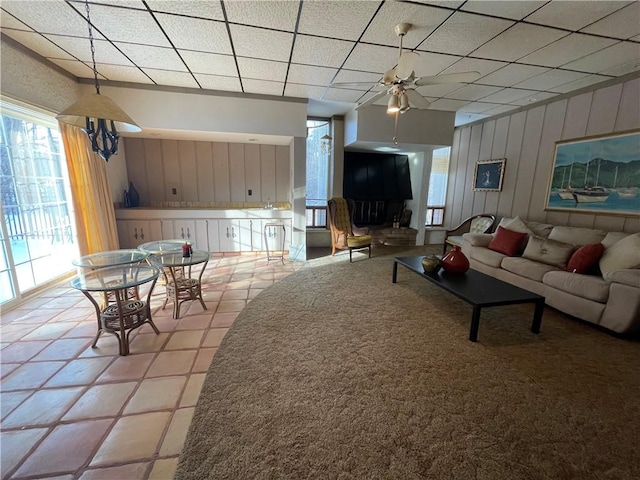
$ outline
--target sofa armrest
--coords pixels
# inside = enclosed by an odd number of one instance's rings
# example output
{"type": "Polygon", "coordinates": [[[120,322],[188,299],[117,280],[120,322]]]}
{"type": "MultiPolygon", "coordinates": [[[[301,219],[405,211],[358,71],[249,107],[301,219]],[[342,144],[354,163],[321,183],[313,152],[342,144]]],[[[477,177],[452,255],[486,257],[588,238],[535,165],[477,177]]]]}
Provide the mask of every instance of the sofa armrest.
{"type": "Polygon", "coordinates": [[[462,235],[464,241],[468,242],[471,246],[486,247],[488,246],[493,238],[493,235],[489,234],[470,233],[466,233],[462,235]]]}
{"type": "Polygon", "coordinates": [[[635,287],[640,289],[640,269],[624,269],[608,274],[606,280],[607,280],[613,283],[619,283],[635,287]]]}

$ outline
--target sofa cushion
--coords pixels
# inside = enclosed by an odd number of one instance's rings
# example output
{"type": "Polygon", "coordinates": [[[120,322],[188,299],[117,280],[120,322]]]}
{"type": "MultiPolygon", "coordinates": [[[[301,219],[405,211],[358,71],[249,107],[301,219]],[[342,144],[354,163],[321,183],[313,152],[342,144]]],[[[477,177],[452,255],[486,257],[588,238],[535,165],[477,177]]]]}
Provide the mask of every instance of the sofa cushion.
{"type": "Polygon", "coordinates": [[[610,281],[612,282],[619,283],[635,287],[640,289],[640,269],[627,269],[614,272],[610,275],[610,281]]]}
{"type": "Polygon", "coordinates": [[[562,271],[553,271],[546,273],[543,277],[543,284],[574,295],[601,303],[606,303],[609,295],[609,283],[601,278],[596,276],[584,275],[562,271]]]}
{"type": "Polygon", "coordinates": [[[549,239],[578,246],[596,243],[600,243],[608,233],[602,230],[597,230],[586,228],[563,226],[554,226],[549,235],[549,239]]]}
{"type": "Polygon", "coordinates": [[[628,236],[615,243],[606,249],[599,263],[600,270],[602,271],[603,276],[606,280],[610,280],[613,273],[619,270],[628,269],[640,268],[640,232],[628,236]]]}
{"type": "Polygon", "coordinates": [[[534,235],[534,233],[520,217],[517,216],[510,220],[511,221],[506,222],[501,226],[504,228],[515,232],[524,233],[528,235],[534,235]]]}
{"type": "Polygon", "coordinates": [[[581,274],[587,274],[599,261],[604,251],[604,246],[600,243],[593,243],[595,244],[584,245],[578,248],[571,256],[567,264],[566,271],[581,274]]]}
{"type": "Polygon", "coordinates": [[[488,246],[489,249],[503,254],[509,256],[513,256],[519,253],[523,241],[526,237],[527,233],[520,233],[499,226],[494,237],[491,241],[488,246]]]}
{"type": "Polygon", "coordinates": [[[630,235],[629,233],[619,232],[609,232],[601,242],[604,245],[605,249],[610,247],[617,242],[630,235]]]}
{"type": "Polygon", "coordinates": [[[500,268],[501,263],[505,256],[504,254],[491,250],[487,248],[477,247],[472,247],[469,253],[470,258],[488,266],[496,268],[500,268]]]}
{"type": "Polygon", "coordinates": [[[557,267],[550,265],[533,261],[525,258],[517,257],[505,257],[501,263],[501,268],[515,274],[535,281],[542,282],[543,277],[547,272],[560,270],[557,267]]]}
{"type": "Polygon", "coordinates": [[[554,225],[532,221],[527,221],[526,224],[528,228],[532,231],[534,235],[541,237],[548,238],[552,229],[553,229],[554,225]]]}
{"type": "Polygon", "coordinates": [[[522,256],[524,258],[542,263],[559,267],[564,269],[574,250],[574,246],[570,244],[543,238],[531,236],[522,256]]]}
{"type": "Polygon", "coordinates": [[[462,236],[465,241],[469,242],[470,245],[474,246],[487,247],[493,238],[492,234],[483,233],[485,234],[477,233],[466,233],[462,235],[462,236]]]}

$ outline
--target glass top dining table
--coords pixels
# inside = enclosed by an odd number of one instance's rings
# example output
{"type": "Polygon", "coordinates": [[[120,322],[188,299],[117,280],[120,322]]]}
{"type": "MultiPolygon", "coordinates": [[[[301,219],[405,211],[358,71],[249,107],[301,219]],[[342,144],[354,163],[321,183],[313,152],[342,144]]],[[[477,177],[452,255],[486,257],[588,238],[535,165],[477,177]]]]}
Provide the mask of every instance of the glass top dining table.
{"type": "MultiPolygon", "coordinates": [[[[148,252],[152,254],[161,254],[167,252],[182,252],[182,247],[185,243],[185,240],[175,239],[169,239],[165,240],[153,241],[142,244],[137,247],[139,251],[140,250],[148,252]]],[[[193,249],[193,243],[192,246],[193,249]]]]}
{"type": "Polygon", "coordinates": [[[136,249],[124,249],[120,250],[106,251],[83,256],[77,259],[72,260],[72,264],[77,267],[88,268],[92,269],[130,264],[137,263],[149,257],[150,252],[136,249]]]}
{"type": "Polygon", "coordinates": [[[72,287],[84,292],[102,292],[122,290],[132,288],[154,280],[159,276],[160,270],[156,267],[145,264],[132,264],[107,267],[83,272],[76,275],[71,282],[72,287]]]}

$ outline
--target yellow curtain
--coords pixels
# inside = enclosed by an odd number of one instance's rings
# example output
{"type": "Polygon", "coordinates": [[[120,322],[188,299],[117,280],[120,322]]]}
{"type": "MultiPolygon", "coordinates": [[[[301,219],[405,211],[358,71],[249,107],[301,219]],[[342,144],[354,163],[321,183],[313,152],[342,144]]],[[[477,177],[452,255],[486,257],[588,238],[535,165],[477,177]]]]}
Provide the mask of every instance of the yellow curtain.
{"type": "Polygon", "coordinates": [[[81,256],[99,252],[118,249],[119,247],[114,207],[107,179],[106,162],[93,152],[87,136],[80,128],[63,123],[59,123],[67,161],[75,213],[79,249],[81,256]]]}

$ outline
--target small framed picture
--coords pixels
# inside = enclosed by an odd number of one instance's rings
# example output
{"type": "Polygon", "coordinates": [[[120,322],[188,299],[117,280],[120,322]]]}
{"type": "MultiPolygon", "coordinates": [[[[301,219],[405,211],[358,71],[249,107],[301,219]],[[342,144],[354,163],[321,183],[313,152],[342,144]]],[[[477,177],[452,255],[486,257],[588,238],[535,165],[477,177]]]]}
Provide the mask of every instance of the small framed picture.
{"type": "Polygon", "coordinates": [[[482,161],[477,161],[474,175],[473,186],[473,191],[501,191],[503,181],[506,159],[502,159],[482,161]]]}

